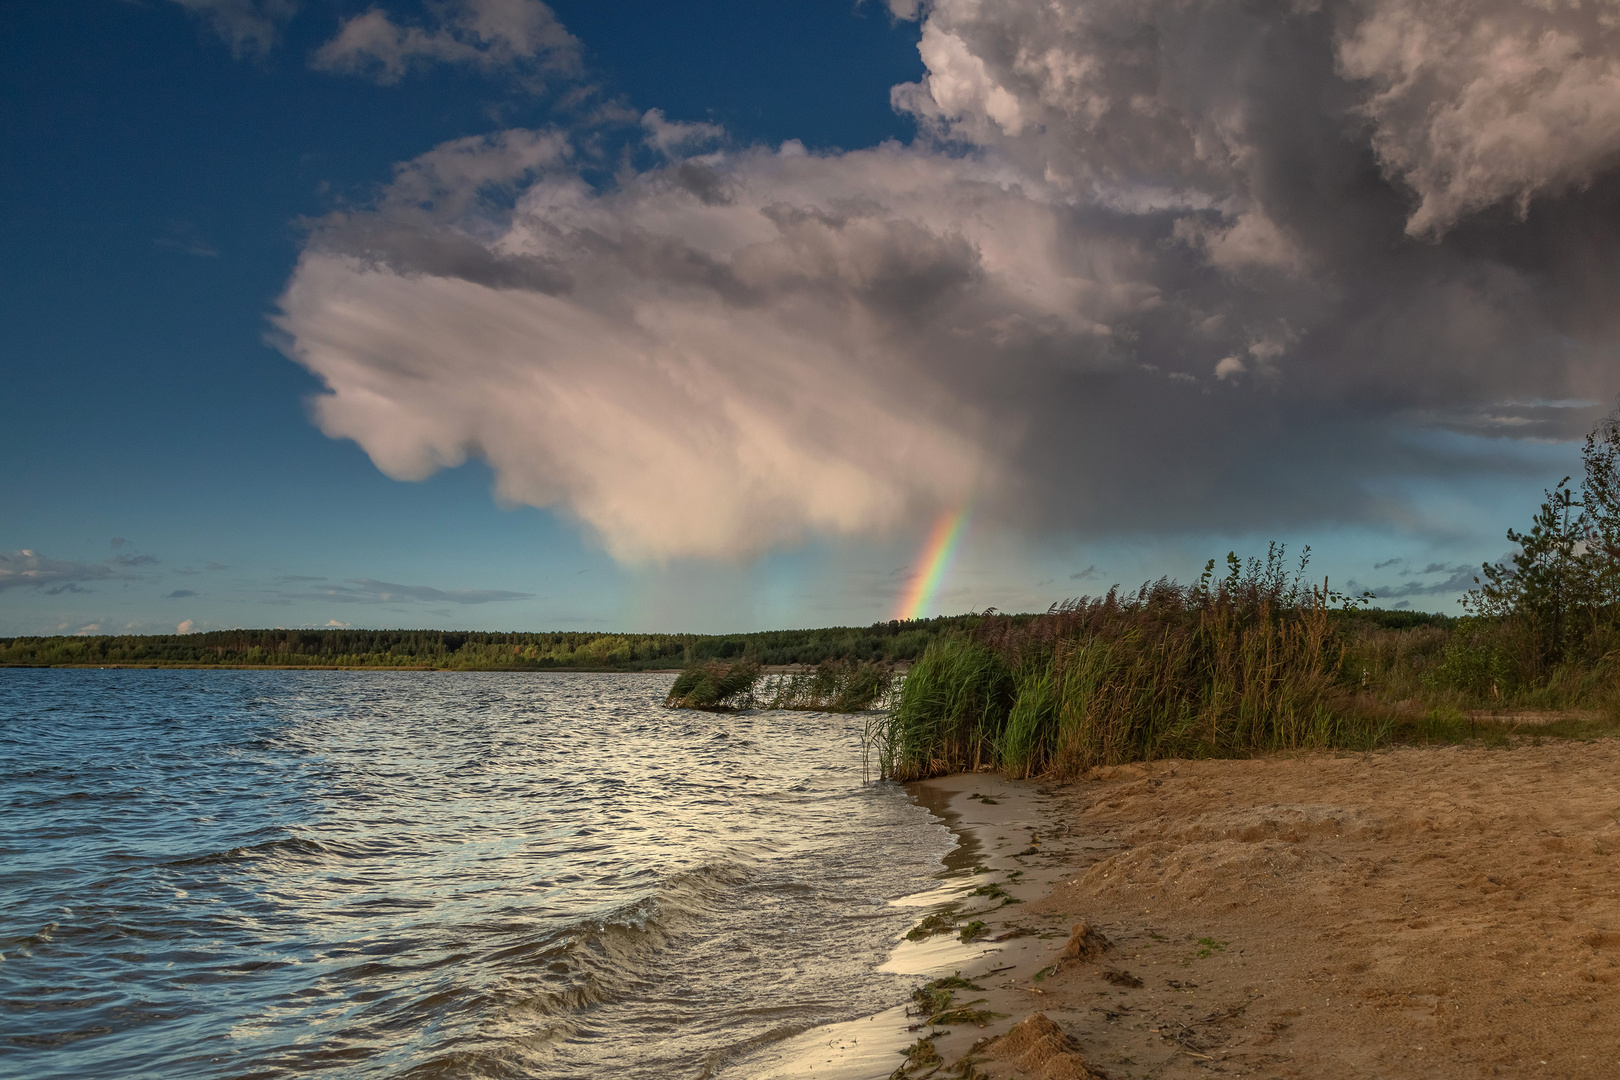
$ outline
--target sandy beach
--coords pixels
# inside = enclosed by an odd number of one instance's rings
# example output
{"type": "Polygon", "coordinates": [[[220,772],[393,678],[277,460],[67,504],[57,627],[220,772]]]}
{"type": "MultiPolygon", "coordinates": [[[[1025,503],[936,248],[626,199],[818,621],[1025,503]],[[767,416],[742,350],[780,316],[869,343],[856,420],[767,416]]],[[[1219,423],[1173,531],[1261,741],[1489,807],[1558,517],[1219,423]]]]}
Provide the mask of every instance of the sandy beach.
{"type": "MultiPolygon", "coordinates": [[[[1003,1014],[985,1024],[922,1024],[946,1076],[967,1065],[988,1077],[1174,1077],[1216,1074],[1288,1077],[1614,1076],[1620,948],[1620,741],[1546,741],[1502,749],[1444,747],[1217,761],[1169,761],[1104,769],[1064,786],[1012,781],[986,774],[953,776],[916,785],[921,800],[950,817],[965,839],[957,858],[985,868],[976,878],[1002,884],[1017,904],[971,897],[956,921],[983,921],[983,939],[1002,939],[1000,949],[963,966],[977,990],[957,989],[952,1003],[1003,1014]]],[[[926,1048],[909,1075],[930,1075],[926,1048]]]]}

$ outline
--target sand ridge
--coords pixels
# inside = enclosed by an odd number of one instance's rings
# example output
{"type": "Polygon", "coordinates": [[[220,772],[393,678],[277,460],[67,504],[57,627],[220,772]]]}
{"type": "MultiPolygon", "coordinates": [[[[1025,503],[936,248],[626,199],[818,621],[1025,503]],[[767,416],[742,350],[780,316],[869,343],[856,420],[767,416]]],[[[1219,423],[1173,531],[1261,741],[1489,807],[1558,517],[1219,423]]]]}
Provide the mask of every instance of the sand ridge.
{"type": "Polygon", "coordinates": [[[990,1008],[1008,1015],[984,1029],[962,1026],[936,1041],[948,1062],[969,1053],[982,1076],[1039,1076],[1038,1062],[1015,1063],[986,1056],[984,1041],[1039,1010],[1073,1041],[1087,1065],[1116,1077],[1238,1075],[1293,1077],[1615,1076],[1620,1069],[1620,741],[1548,741],[1509,748],[1401,748],[1366,754],[1309,754],[1236,761],[1170,761],[1104,769],[1059,788],[971,775],[932,781],[977,836],[992,874],[1018,866],[1025,903],[993,913],[991,932],[1024,934],[1018,953],[988,960],[976,974],[990,1008]],[[1062,958],[1069,928],[1083,919],[1108,939],[1110,948],[1089,961],[1062,958]],[[992,821],[974,794],[990,794],[1007,814],[992,821]]]}

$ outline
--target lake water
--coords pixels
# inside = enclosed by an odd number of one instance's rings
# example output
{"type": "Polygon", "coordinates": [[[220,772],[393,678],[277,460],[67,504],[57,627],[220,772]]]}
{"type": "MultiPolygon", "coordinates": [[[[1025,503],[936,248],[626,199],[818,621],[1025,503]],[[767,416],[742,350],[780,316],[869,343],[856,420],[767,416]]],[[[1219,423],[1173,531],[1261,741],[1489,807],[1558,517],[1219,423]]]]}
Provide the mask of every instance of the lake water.
{"type": "Polygon", "coordinates": [[[746,1077],[748,1053],[815,1026],[892,1007],[915,981],[876,970],[917,913],[890,902],[934,885],[952,835],[896,785],[863,782],[859,717],[773,712],[716,716],[661,708],[672,675],[249,671],[0,670],[0,1075],[36,1078],[267,1078],[326,1071],[337,1077],[746,1077]]]}

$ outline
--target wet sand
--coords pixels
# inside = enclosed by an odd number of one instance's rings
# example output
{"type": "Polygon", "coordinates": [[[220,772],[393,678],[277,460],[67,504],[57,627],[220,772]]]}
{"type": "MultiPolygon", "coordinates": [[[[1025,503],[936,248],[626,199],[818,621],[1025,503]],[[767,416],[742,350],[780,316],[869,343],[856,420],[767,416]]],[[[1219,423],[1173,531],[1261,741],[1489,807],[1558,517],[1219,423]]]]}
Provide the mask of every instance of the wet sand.
{"type": "Polygon", "coordinates": [[[1289,1077],[1612,1077],[1620,1067],[1620,741],[1549,741],[1507,749],[1444,747],[1232,761],[1176,761],[1112,768],[1056,788],[980,774],[944,778],[917,786],[921,799],[957,820],[966,840],[958,857],[984,868],[973,880],[1001,883],[1020,903],[956,916],[983,921],[1001,948],[961,967],[982,991],[957,991],[955,1001],[1005,1015],[986,1024],[920,1024],[912,1038],[949,1029],[933,1041],[948,1077],[964,1056],[981,1077],[1203,1077],[1212,1074],[1289,1077]],[[1073,926],[1086,921],[1110,942],[1099,956],[1063,958],[1073,926]],[[1022,1030],[1012,1044],[990,1041],[1038,1011],[1059,1030],[1022,1030]]]}

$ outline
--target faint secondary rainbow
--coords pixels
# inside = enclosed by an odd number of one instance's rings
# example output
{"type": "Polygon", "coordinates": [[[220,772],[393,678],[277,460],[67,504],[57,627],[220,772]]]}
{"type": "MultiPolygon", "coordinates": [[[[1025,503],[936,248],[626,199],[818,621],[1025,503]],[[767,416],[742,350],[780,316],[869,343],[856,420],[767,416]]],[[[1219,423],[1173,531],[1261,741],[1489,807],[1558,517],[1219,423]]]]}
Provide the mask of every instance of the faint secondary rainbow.
{"type": "Polygon", "coordinates": [[[921,618],[931,604],[953,556],[969,515],[969,507],[964,505],[942,515],[933,527],[922,554],[923,569],[912,582],[900,605],[897,618],[904,620],[921,618]]]}

